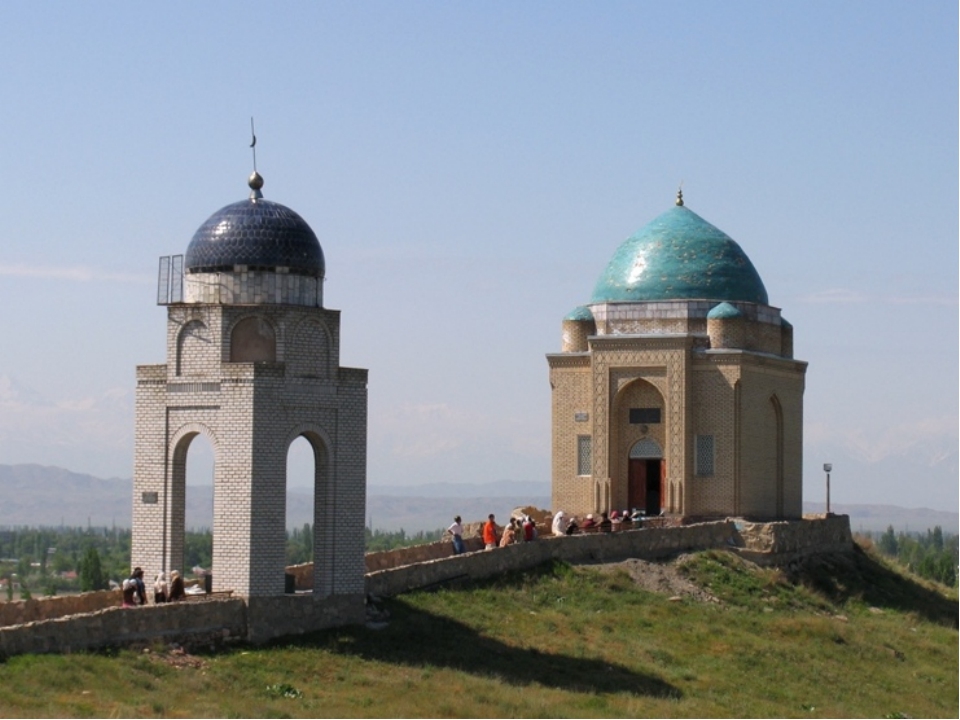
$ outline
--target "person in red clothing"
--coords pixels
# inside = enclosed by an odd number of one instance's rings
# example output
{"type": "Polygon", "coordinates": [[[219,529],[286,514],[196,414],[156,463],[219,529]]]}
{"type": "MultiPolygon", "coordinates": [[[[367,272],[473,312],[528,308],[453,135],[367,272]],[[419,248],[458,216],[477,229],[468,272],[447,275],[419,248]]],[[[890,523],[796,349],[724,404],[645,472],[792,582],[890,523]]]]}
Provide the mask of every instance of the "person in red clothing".
{"type": "Polygon", "coordinates": [[[536,525],[532,518],[528,515],[525,515],[522,526],[524,541],[531,542],[536,539],[536,525]]]}
{"type": "Polygon", "coordinates": [[[496,523],[494,514],[490,514],[487,521],[483,526],[482,534],[486,550],[490,550],[496,548],[498,543],[498,536],[496,523]]]}

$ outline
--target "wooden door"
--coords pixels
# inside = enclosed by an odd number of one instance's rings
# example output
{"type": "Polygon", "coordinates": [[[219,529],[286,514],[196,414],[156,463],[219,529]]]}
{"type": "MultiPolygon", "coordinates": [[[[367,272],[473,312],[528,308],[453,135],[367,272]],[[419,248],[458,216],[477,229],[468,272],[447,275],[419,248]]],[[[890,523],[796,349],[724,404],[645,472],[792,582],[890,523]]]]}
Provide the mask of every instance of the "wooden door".
{"type": "Polygon", "coordinates": [[[646,511],[647,460],[636,458],[629,458],[628,481],[628,507],[631,509],[636,508],[646,511]]]}

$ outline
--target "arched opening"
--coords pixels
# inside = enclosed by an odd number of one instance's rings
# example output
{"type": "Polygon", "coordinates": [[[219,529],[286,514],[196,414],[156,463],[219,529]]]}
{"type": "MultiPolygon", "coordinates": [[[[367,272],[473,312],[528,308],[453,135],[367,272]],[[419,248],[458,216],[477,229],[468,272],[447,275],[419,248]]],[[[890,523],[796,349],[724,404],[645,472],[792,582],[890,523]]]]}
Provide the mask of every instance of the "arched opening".
{"type": "Polygon", "coordinates": [[[628,504],[631,509],[635,508],[641,510],[648,516],[659,515],[666,499],[664,491],[664,468],[662,447],[652,438],[642,438],[631,446],[628,457],[628,504]]]}
{"type": "Polygon", "coordinates": [[[293,567],[314,562],[314,518],[316,466],[315,451],[310,442],[302,435],[292,441],[287,451],[286,474],[286,500],[285,529],[286,533],[285,564],[287,568],[286,592],[311,588],[313,583],[309,581],[309,574],[293,567]],[[289,579],[292,571],[293,580],[289,579]]]}
{"type": "Polygon", "coordinates": [[[641,510],[650,515],[657,515],[668,506],[669,499],[666,478],[666,464],[663,451],[667,441],[667,406],[662,392],[654,383],[658,378],[652,370],[650,378],[636,378],[622,385],[615,398],[611,428],[611,441],[609,454],[610,476],[614,484],[611,495],[615,506],[641,510]]]}
{"type": "Polygon", "coordinates": [[[784,518],[784,479],[783,456],[783,410],[778,397],[774,394],[770,399],[775,429],[773,454],[774,472],[776,492],[776,518],[784,518]]]}
{"type": "Polygon", "coordinates": [[[194,430],[183,435],[176,444],[173,456],[170,500],[167,527],[170,535],[165,544],[170,549],[164,569],[167,575],[175,569],[181,574],[188,586],[195,584],[209,591],[216,569],[213,563],[213,552],[215,452],[210,440],[202,431],[194,430]]]}
{"type": "Polygon", "coordinates": [[[251,362],[268,361],[272,362],[276,360],[276,338],[273,326],[261,317],[248,317],[238,322],[234,327],[231,333],[230,362],[251,362]]]}

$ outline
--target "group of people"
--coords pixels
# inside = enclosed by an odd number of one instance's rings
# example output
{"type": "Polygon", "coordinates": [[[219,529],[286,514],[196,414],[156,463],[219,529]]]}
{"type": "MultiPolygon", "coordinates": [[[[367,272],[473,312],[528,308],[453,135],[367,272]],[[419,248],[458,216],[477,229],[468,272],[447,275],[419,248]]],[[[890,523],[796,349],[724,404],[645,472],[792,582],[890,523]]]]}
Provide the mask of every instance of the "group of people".
{"type": "Polygon", "coordinates": [[[495,517],[492,513],[484,525],[483,533],[485,549],[489,550],[498,547],[505,547],[511,544],[522,542],[531,542],[537,538],[536,524],[528,514],[521,517],[512,517],[500,536],[498,541],[497,532],[498,528],[495,522],[495,517]]]}
{"type": "Polygon", "coordinates": [[[640,528],[640,524],[646,516],[641,510],[634,509],[632,513],[626,510],[621,512],[616,510],[600,513],[599,519],[589,512],[583,520],[579,520],[574,516],[567,516],[562,509],[558,511],[554,517],[552,525],[552,533],[556,536],[571,535],[580,532],[611,532],[616,530],[629,529],[635,526],[640,528]]]}
{"type": "MultiPolygon", "coordinates": [[[[603,512],[596,516],[590,512],[582,520],[559,509],[552,520],[551,533],[556,536],[571,535],[584,532],[610,532],[641,527],[641,523],[646,517],[644,512],[635,508],[632,512],[627,510],[619,511],[603,512]]],[[[490,514],[480,530],[485,549],[489,550],[520,542],[530,542],[537,538],[536,522],[528,515],[512,517],[501,533],[500,528],[496,523],[494,514],[490,514]]],[[[461,554],[467,551],[463,536],[464,530],[461,518],[458,514],[446,531],[452,538],[454,554],[461,554]]]]}
{"type": "MultiPolygon", "coordinates": [[[[178,571],[174,570],[170,575],[169,584],[163,571],[158,573],[154,585],[154,603],[176,602],[184,599],[186,595],[184,582],[178,571]]],[[[129,578],[124,581],[122,585],[123,607],[135,607],[147,604],[147,590],[143,579],[144,573],[141,567],[136,567],[129,578]]]]}
{"type": "MultiPolygon", "coordinates": [[[[490,514],[481,531],[485,549],[489,550],[499,547],[504,547],[510,544],[520,542],[531,542],[537,538],[536,522],[528,515],[516,518],[512,517],[502,533],[496,523],[494,514],[490,514]]],[[[462,554],[467,550],[463,537],[463,531],[462,518],[458,515],[446,531],[452,538],[454,554],[462,554]]]]}

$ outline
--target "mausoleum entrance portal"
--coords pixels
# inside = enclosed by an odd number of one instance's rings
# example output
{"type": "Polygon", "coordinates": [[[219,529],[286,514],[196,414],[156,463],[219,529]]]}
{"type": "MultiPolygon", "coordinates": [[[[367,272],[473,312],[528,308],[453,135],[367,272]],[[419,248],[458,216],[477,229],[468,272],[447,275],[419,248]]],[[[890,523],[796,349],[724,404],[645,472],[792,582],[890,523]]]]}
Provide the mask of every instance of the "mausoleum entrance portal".
{"type": "Polygon", "coordinates": [[[664,504],[664,496],[666,465],[662,457],[662,450],[656,442],[650,439],[641,439],[631,448],[628,460],[628,505],[630,509],[636,508],[644,511],[647,516],[659,515],[664,504]]]}

